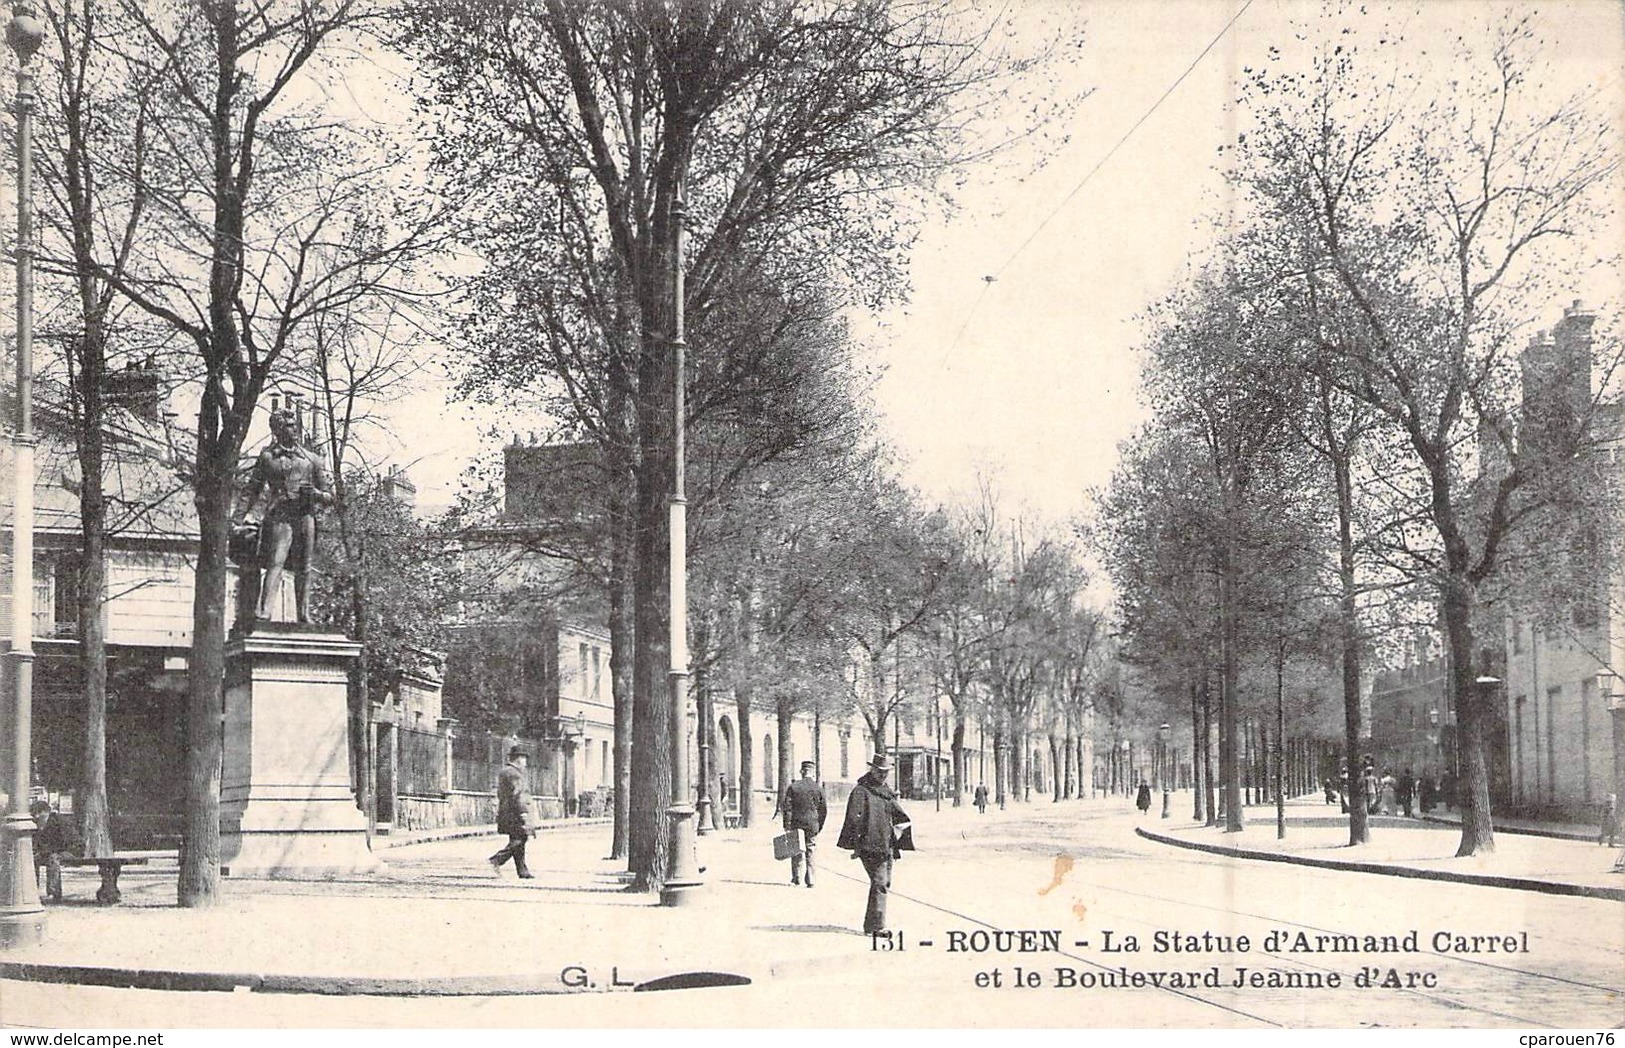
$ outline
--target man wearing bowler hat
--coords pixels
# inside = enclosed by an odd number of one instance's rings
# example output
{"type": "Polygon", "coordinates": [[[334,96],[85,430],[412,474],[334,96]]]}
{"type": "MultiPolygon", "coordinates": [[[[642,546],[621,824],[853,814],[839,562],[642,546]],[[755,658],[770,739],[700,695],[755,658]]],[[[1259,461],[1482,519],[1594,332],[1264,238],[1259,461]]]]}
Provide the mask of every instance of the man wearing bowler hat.
{"type": "Polygon", "coordinates": [[[488,858],[491,865],[500,873],[501,866],[511,857],[514,861],[517,876],[523,879],[531,879],[532,875],[527,866],[525,852],[531,829],[529,822],[531,799],[527,788],[525,771],[527,756],[523,749],[514,746],[509,752],[507,762],[498,777],[498,797],[497,830],[510,838],[507,846],[488,858]]]}
{"type": "Polygon", "coordinates": [[[886,899],[890,886],[894,859],[905,849],[912,848],[912,843],[899,841],[899,832],[911,821],[897,804],[895,794],[886,784],[891,764],[883,751],[872,758],[869,771],[858,780],[849,798],[837,846],[850,851],[862,862],[870,880],[870,887],[863,931],[868,935],[885,932],[886,899]]]}
{"type": "Polygon", "coordinates": [[[788,833],[801,831],[803,849],[802,854],[793,854],[791,858],[792,885],[803,883],[802,872],[805,865],[805,883],[810,889],[813,885],[816,836],[821,830],[827,818],[827,804],[822,789],[814,780],[815,762],[806,759],[800,763],[800,777],[786,788],[781,804],[784,830],[788,833]]]}

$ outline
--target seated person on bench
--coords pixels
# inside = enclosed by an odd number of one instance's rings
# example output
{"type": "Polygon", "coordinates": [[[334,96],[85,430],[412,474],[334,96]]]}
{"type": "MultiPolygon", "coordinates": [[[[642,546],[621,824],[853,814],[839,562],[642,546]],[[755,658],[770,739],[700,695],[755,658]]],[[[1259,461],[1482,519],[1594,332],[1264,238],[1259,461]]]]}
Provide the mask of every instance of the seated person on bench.
{"type": "Polygon", "coordinates": [[[46,868],[46,895],[59,902],[62,897],[62,858],[77,856],[80,847],[78,836],[70,819],[55,811],[47,801],[41,800],[33,803],[29,809],[37,827],[32,838],[37,877],[39,866],[46,868]]]}

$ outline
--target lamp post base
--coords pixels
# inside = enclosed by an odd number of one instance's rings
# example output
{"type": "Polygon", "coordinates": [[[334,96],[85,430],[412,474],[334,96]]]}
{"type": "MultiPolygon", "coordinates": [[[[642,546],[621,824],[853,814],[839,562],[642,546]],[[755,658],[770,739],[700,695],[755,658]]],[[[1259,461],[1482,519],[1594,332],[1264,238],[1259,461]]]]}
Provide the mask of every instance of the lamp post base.
{"type": "Polygon", "coordinates": [[[674,805],[665,812],[671,821],[670,847],[667,876],[661,891],[660,902],[662,906],[673,907],[685,905],[694,901],[703,883],[698,867],[695,843],[694,809],[686,805],[674,805]]]}
{"type": "Polygon", "coordinates": [[[1170,792],[1165,789],[1162,793],[1162,798],[1161,819],[1167,819],[1171,818],[1170,801],[1170,792]]]}
{"type": "Polygon", "coordinates": [[[5,840],[0,843],[0,875],[5,878],[0,904],[0,950],[39,945],[46,939],[46,914],[39,898],[31,837],[35,821],[25,812],[8,814],[2,831],[5,840]]]}

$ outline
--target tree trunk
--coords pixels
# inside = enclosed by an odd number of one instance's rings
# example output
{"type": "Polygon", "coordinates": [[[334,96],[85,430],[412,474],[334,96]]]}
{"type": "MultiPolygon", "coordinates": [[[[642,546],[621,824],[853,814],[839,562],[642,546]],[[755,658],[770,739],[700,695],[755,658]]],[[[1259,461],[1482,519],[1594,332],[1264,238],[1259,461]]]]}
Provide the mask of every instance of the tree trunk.
{"type": "Polygon", "coordinates": [[[737,787],[739,795],[739,814],[741,827],[748,827],[752,825],[754,805],[753,798],[753,781],[754,748],[751,715],[754,689],[746,684],[736,688],[736,708],[739,731],[739,771],[737,787]]]}
{"type": "Polygon", "coordinates": [[[1064,737],[1063,746],[1064,782],[1062,796],[1066,799],[1074,799],[1080,791],[1078,786],[1081,769],[1075,761],[1076,749],[1076,736],[1069,730],[1064,737]]]}
{"type": "Polygon", "coordinates": [[[208,21],[213,31],[213,97],[209,112],[214,209],[211,236],[207,332],[199,347],[206,366],[198,416],[194,499],[198,517],[199,549],[194,575],[192,650],[188,665],[187,788],[183,842],[178,879],[178,901],[184,907],[209,907],[219,902],[220,808],[226,584],[229,567],[228,550],[238,457],[260,387],[251,371],[248,387],[231,386],[234,399],[227,394],[227,376],[243,355],[235,308],[241,277],[245,200],[251,172],[234,170],[238,153],[232,127],[234,99],[242,87],[238,70],[240,25],[235,2],[208,9],[208,21]]]}
{"type": "Polygon", "coordinates": [[[372,837],[376,817],[375,786],[375,773],[372,765],[370,693],[371,660],[367,644],[369,631],[367,627],[369,604],[364,571],[357,570],[352,579],[351,595],[354,638],[361,646],[355,669],[355,680],[352,690],[351,731],[352,757],[356,771],[355,780],[358,807],[366,816],[368,840],[372,837]]]}
{"type": "Polygon", "coordinates": [[[956,808],[962,805],[965,786],[965,748],[964,744],[966,724],[963,712],[956,703],[954,714],[955,718],[952,739],[953,763],[953,803],[956,808]]]}
{"type": "Polygon", "coordinates": [[[1002,723],[995,725],[993,738],[994,760],[994,770],[996,801],[1001,810],[1006,806],[1006,778],[1005,774],[1006,758],[1006,748],[1004,742],[1002,723]]]}
{"type": "Polygon", "coordinates": [[[1088,766],[1085,760],[1086,746],[1091,740],[1085,735],[1080,733],[1075,742],[1076,754],[1075,758],[1078,771],[1078,799],[1085,799],[1089,794],[1089,787],[1085,785],[1089,780],[1088,766]]]}
{"type": "Polygon", "coordinates": [[[1471,583],[1453,573],[1445,582],[1443,608],[1451,659],[1451,681],[1460,727],[1459,750],[1464,781],[1458,784],[1462,800],[1462,833],[1457,856],[1468,856],[1492,852],[1495,848],[1491,815],[1484,726],[1488,718],[1489,687],[1477,687],[1471,621],[1473,598],[1471,583]]]}
{"type": "Polygon", "coordinates": [[[1339,551],[1339,603],[1344,721],[1344,760],[1348,778],[1349,842],[1351,846],[1370,842],[1370,828],[1359,763],[1361,742],[1360,723],[1360,642],[1352,523],[1354,510],[1352,484],[1347,449],[1333,459],[1338,503],[1339,551]]]}
{"type": "Polygon", "coordinates": [[[813,728],[812,732],[813,744],[812,760],[814,761],[815,779],[822,784],[824,780],[822,753],[822,733],[823,723],[821,703],[815,703],[813,710],[813,728]]]}
{"type": "MultiPolygon", "coordinates": [[[[370,732],[370,658],[367,644],[369,603],[365,540],[354,532],[348,486],[341,454],[335,441],[331,457],[332,479],[340,538],[340,546],[351,566],[350,605],[353,639],[361,645],[347,697],[349,704],[350,750],[357,805],[366,817],[366,831],[370,842],[374,832],[376,819],[375,780],[370,732]]],[[[329,421],[333,413],[329,405],[329,421]]]]}
{"type": "Polygon", "coordinates": [[[1210,673],[1205,671],[1201,687],[1201,718],[1202,724],[1201,755],[1203,785],[1205,805],[1205,825],[1218,826],[1217,795],[1213,762],[1213,717],[1210,673]]]}
{"type": "Polygon", "coordinates": [[[611,859],[630,860],[632,762],[635,708],[633,667],[637,641],[634,617],[637,521],[634,513],[637,479],[633,464],[634,363],[639,345],[637,297],[630,280],[616,280],[618,330],[606,365],[606,412],[603,443],[607,477],[607,502],[610,532],[607,583],[607,623],[611,646],[609,664],[612,702],[613,796],[611,859]]]}
{"type": "Polygon", "coordinates": [[[111,856],[113,852],[106,782],[107,657],[103,612],[106,589],[106,505],[103,478],[103,391],[105,376],[105,348],[99,317],[91,317],[80,342],[77,453],[81,471],[80,513],[83,541],[75,599],[84,705],[83,765],[76,800],[85,857],[111,856]]]}
{"type": "MultiPolygon", "coordinates": [[[[670,825],[665,811],[672,804],[670,762],[678,756],[671,753],[669,678],[670,663],[668,558],[670,549],[667,527],[667,471],[649,468],[648,463],[660,454],[658,434],[645,434],[645,467],[639,471],[637,547],[634,608],[635,624],[632,770],[629,839],[629,861],[634,890],[659,891],[664,885],[670,825]]],[[[669,432],[669,427],[650,426],[654,430],[669,432]]],[[[650,378],[651,384],[659,382],[659,375],[650,378]]]]}
{"type": "Polygon", "coordinates": [[[1063,776],[1056,771],[1061,767],[1061,755],[1060,742],[1054,732],[1049,732],[1047,736],[1052,770],[1052,803],[1059,803],[1062,798],[1063,776]]]}
{"type": "Polygon", "coordinates": [[[192,652],[188,664],[187,751],[187,783],[184,830],[178,881],[178,903],[184,907],[209,907],[219,902],[220,874],[220,804],[225,626],[225,596],[228,568],[227,547],[237,451],[236,443],[227,441],[200,452],[195,500],[198,513],[200,538],[195,574],[192,652]]]}
{"type": "MultiPolygon", "coordinates": [[[[715,788],[716,775],[713,700],[709,669],[702,660],[697,660],[693,678],[697,718],[697,757],[694,782],[696,810],[696,831],[709,832],[717,828],[715,788]],[[699,803],[702,798],[706,802],[702,810],[699,803]]],[[[705,651],[710,639],[702,643],[696,638],[696,650],[705,651]]]]}
{"type": "Polygon", "coordinates": [[[794,774],[791,765],[793,759],[790,735],[793,725],[794,710],[790,702],[780,697],[775,704],[777,739],[777,749],[776,760],[778,772],[775,788],[778,796],[782,797],[794,774]]]}
{"type": "Polygon", "coordinates": [[[887,753],[886,730],[893,712],[893,699],[887,698],[888,689],[884,661],[884,649],[871,656],[871,697],[872,715],[869,719],[869,726],[875,754],[887,753]]]}
{"type": "Polygon", "coordinates": [[[1012,726],[1008,766],[1010,777],[1009,791],[1013,799],[1019,802],[1025,800],[1024,785],[1024,774],[1026,766],[1025,743],[1024,733],[1012,726]]]}
{"type": "Polygon", "coordinates": [[[1193,821],[1201,822],[1205,819],[1204,804],[1205,798],[1202,779],[1201,749],[1204,738],[1199,702],[1199,687],[1193,682],[1190,688],[1190,711],[1193,743],[1192,760],[1193,821]]]}
{"type": "MultiPolygon", "coordinates": [[[[1241,832],[1244,826],[1237,744],[1239,660],[1238,615],[1236,607],[1236,560],[1233,548],[1233,528],[1226,527],[1222,550],[1222,561],[1219,580],[1220,594],[1221,657],[1220,732],[1220,772],[1225,793],[1225,832],[1241,832]]],[[[1236,520],[1234,505],[1236,496],[1229,478],[1224,478],[1225,522],[1236,520]]]]}
{"type": "MultiPolygon", "coordinates": [[[[624,484],[628,472],[616,468],[610,509],[612,530],[608,582],[608,627],[611,645],[609,662],[613,715],[613,754],[614,784],[611,859],[630,859],[631,795],[635,705],[633,668],[636,639],[632,609],[634,599],[632,581],[635,571],[633,564],[632,522],[624,484]]],[[[612,463],[619,457],[612,453],[612,463]]]]}

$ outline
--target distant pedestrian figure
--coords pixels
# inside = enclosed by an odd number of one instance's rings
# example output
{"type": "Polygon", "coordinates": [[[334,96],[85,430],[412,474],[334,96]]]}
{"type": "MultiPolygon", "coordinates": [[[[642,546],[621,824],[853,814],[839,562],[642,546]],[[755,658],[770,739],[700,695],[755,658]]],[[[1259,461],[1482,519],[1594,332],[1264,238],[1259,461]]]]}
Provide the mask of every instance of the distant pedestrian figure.
{"type": "Polygon", "coordinates": [[[1436,804],[1436,790],[1434,777],[1430,772],[1421,778],[1418,789],[1420,809],[1423,814],[1430,813],[1436,804]]]}
{"type": "Polygon", "coordinates": [[[810,889],[813,885],[815,864],[814,858],[816,839],[827,818],[827,804],[822,788],[814,781],[815,763],[809,759],[800,763],[800,778],[787,787],[780,805],[783,815],[783,827],[786,832],[801,831],[803,854],[791,854],[792,885],[802,883],[803,865],[805,869],[805,883],[810,889]]]}
{"type": "Polygon", "coordinates": [[[898,838],[899,831],[911,821],[897,804],[895,794],[885,783],[891,765],[885,753],[877,753],[871,761],[869,771],[859,778],[849,798],[837,846],[850,851],[862,862],[870,882],[863,932],[872,934],[885,931],[886,903],[890,887],[894,860],[903,850],[898,838]]]}
{"type": "Polygon", "coordinates": [[[498,777],[498,797],[497,830],[509,837],[508,845],[487,860],[499,873],[502,866],[509,858],[513,859],[518,878],[529,879],[533,878],[526,861],[526,846],[532,831],[529,819],[531,801],[526,782],[527,755],[524,750],[516,747],[509,751],[507,762],[498,777]]]}
{"type": "Polygon", "coordinates": [[[1392,815],[1396,813],[1397,789],[1397,781],[1391,772],[1385,771],[1380,780],[1379,810],[1381,814],[1392,815]]]}
{"type": "Polygon", "coordinates": [[[979,783],[976,787],[974,793],[974,802],[979,814],[985,814],[988,798],[988,791],[985,784],[979,783]]]}
{"type": "Polygon", "coordinates": [[[1142,781],[1138,788],[1136,796],[1136,805],[1140,812],[1144,813],[1148,812],[1151,802],[1151,790],[1147,782],[1142,781]]]}
{"type": "Polygon", "coordinates": [[[1413,802],[1415,791],[1416,779],[1411,769],[1406,767],[1399,778],[1396,787],[1396,798],[1403,815],[1408,818],[1413,817],[1413,802]]]}
{"type": "Polygon", "coordinates": [[[1335,783],[1332,777],[1328,775],[1323,777],[1323,788],[1325,799],[1327,805],[1335,804],[1339,802],[1338,791],[1335,783]]]}

